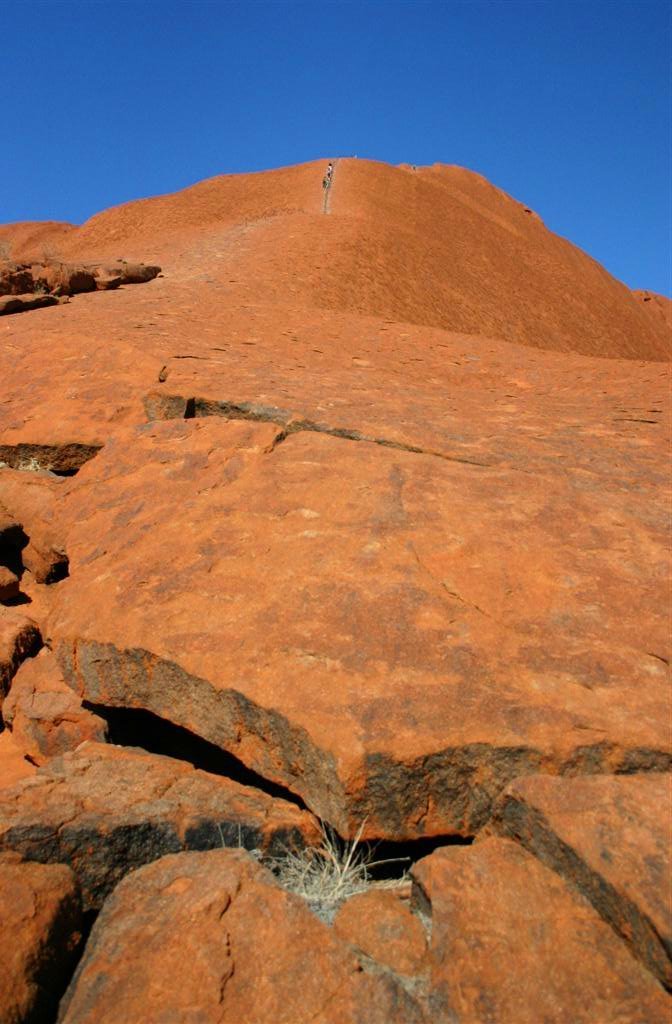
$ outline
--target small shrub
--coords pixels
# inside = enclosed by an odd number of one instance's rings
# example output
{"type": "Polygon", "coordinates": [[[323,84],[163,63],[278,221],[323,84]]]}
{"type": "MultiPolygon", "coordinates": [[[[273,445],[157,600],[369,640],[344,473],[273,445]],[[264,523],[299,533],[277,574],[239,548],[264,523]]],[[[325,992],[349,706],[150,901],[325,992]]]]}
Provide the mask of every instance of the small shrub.
{"type": "Polygon", "coordinates": [[[382,865],[400,862],[408,858],[391,858],[384,860],[376,860],[374,846],[360,842],[365,823],[362,822],[353,841],[344,841],[328,826],[322,824],[322,844],[318,847],[309,847],[299,852],[287,850],[283,856],[265,861],[283,887],[304,899],[315,913],[324,920],[331,921],[340,905],[350,897],[374,887],[381,888],[396,888],[408,881],[405,871],[400,878],[377,880],[371,874],[382,865]]]}

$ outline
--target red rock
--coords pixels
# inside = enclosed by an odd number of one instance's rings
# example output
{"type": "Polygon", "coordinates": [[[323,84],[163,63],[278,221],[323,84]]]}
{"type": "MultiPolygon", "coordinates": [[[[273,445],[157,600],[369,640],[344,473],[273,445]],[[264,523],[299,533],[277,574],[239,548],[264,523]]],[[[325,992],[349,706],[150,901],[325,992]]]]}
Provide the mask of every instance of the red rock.
{"type": "Polygon", "coordinates": [[[37,770],[35,766],[26,760],[23,753],[14,740],[11,733],[6,729],[0,733],[0,789],[8,789],[14,786],[23,779],[33,776],[37,770]]]}
{"type": "Polygon", "coordinates": [[[12,679],[21,662],[27,657],[35,653],[40,647],[40,634],[35,623],[17,609],[0,607],[0,701],[7,693],[12,679]]]}
{"type": "Polygon", "coordinates": [[[672,775],[655,775],[560,779],[538,776],[514,781],[503,795],[487,831],[515,839],[584,895],[604,920],[614,928],[636,955],[668,988],[672,988],[672,828],[669,811],[672,806],[672,775]]]}
{"type": "Polygon", "coordinates": [[[36,287],[53,294],[62,295],[69,295],[93,291],[97,288],[94,273],[85,267],[58,262],[33,265],[31,269],[32,276],[36,287]]]}
{"type": "Polygon", "coordinates": [[[278,854],[286,848],[316,841],[318,832],[313,818],[292,804],[223,777],[196,770],[188,763],[134,749],[85,742],[74,752],[49,761],[34,776],[0,792],[0,850],[13,850],[34,861],[70,863],[79,880],[85,909],[97,907],[125,873],[168,853],[185,849],[202,850],[231,845],[278,854]]]}
{"type": "Polygon", "coordinates": [[[74,750],[85,740],[106,741],[107,725],[100,717],[85,709],[73,692],[64,682],[54,656],[44,648],[36,657],[26,660],[19,669],[13,681],[10,692],[3,705],[3,718],[11,730],[15,742],[34,764],[40,765],[50,758],[74,750]]]}
{"type": "MultiPolygon", "coordinates": [[[[322,216],[322,161],[259,174],[219,176],[177,193],[129,203],[101,212],[80,227],[52,232],[60,257],[70,262],[123,254],[173,265],[184,251],[226,281],[226,293],[238,302],[267,302],[351,312],[542,347],[601,356],[662,359],[670,357],[670,336],[649,316],[631,292],[582,251],[551,232],[519,202],[468,169],[440,164],[414,172],[367,160],[340,159],[330,194],[331,216],[322,216]],[[407,230],[411,210],[414,231],[407,230]]],[[[34,244],[15,244],[12,251],[20,259],[34,244]]]]}
{"type": "MultiPolygon", "coordinates": [[[[0,470],[0,502],[20,525],[29,542],[21,551],[21,561],[38,583],[48,583],[56,581],[67,574],[67,558],[59,531],[57,509],[65,481],[46,472],[22,472],[15,469],[5,468],[0,470]]],[[[38,462],[39,452],[32,456],[38,462]]],[[[24,454],[24,458],[27,462],[31,457],[24,454]]]]}
{"type": "Polygon", "coordinates": [[[0,857],[0,920],[2,924],[4,941],[0,966],[0,1020],[7,1024],[53,1020],[58,1004],[74,965],[81,937],[81,909],[74,875],[66,865],[40,865],[21,861],[18,857],[6,854],[0,857]]]}
{"type": "Polygon", "coordinates": [[[0,262],[0,296],[17,295],[31,293],[33,289],[33,282],[31,273],[29,268],[23,265],[19,265],[9,262],[0,262]]]}
{"type": "Polygon", "coordinates": [[[28,294],[17,294],[2,296],[0,298],[0,315],[24,312],[49,306],[57,305],[59,300],[56,296],[44,293],[30,293],[28,294]]]}
{"type": "Polygon", "coordinates": [[[433,1024],[458,1021],[462,1024],[510,1024],[513,1020],[522,1024],[583,1024],[661,1022],[668,1020],[672,1003],[654,977],[628,952],[627,948],[582,896],[572,891],[560,877],[512,841],[493,837],[466,848],[443,848],[413,866],[417,903],[431,914],[430,985],[429,1005],[433,1024]]]}
{"type": "Polygon", "coordinates": [[[476,832],[488,819],[493,800],[511,779],[522,774],[640,770],[670,766],[672,745],[666,672],[655,655],[667,645],[665,509],[647,507],[647,527],[633,512],[633,496],[619,491],[571,493],[563,479],[514,473],[297,429],[281,443],[276,424],[203,419],[152,424],[111,442],[71,484],[65,504],[71,577],[60,585],[50,634],[66,680],[86,701],[116,707],[145,708],[228,750],[256,772],[297,792],[313,811],[348,836],[366,819],[366,835],[403,839],[414,835],[476,832]],[[646,544],[659,569],[644,580],[637,554],[646,544]],[[641,620],[632,621],[630,596],[636,584],[641,620]],[[618,561],[609,553],[617,535],[622,548],[618,561]],[[629,542],[613,522],[629,523],[629,542]]]}
{"type": "Polygon", "coordinates": [[[94,926],[79,967],[61,1006],[61,1024],[130,1024],[145,1020],[150,1005],[154,1020],[189,1020],[227,1024],[361,1024],[421,1024],[425,1019],[420,1008],[392,976],[363,973],[355,956],[328,926],[316,919],[301,900],[278,887],[269,873],[240,851],[213,851],[208,853],[171,855],[137,871],[121,882],[106,902],[94,926]]]}
{"type": "Polygon", "coordinates": [[[112,267],[102,267],[96,268],[96,280],[115,278],[119,279],[120,284],[133,284],[146,283],[154,279],[161,271],[161,266],[147,265],[143,263],[129,263],[124,260],[120,260],[112,267]]]}
{"type": "Polygon", "coordinates": [[[367,892],[353,896],[345,902],[336,915],[333,926],[339,936],[369,957],[398,974],[412,976],[422,972],[426,965],[427,943],[425,930],[419,919],[396,893],[389,890],[371,889],[367,892]]]}
{"type": "Polygon", "coordinates": [[[19,579],[13,572],[4,566],[0,564],[0,602],[8,601],[18,596],[20,588],[19,579]]]}

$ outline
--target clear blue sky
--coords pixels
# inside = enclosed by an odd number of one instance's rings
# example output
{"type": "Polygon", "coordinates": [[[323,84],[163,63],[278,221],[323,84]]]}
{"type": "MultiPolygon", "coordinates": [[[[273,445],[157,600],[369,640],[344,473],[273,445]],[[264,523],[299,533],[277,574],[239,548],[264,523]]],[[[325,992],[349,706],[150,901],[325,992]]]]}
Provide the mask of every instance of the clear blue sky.
{"type": "Polygon", "coordinates": [[[395,163],[457,163],[478,171],[539,212],[549,227],[580,245],[628,285],[672,294],[670,257],[671,227],[670,169],[672,152],[671,9],[669,3],[565,0],[549,2],[339,2],[217,3],[144,0],[33,2],[0,0],[0,31],[5,107],[0,155],[0,222],[33,219],[82,221],[99,210],[122,201],[173,190],[218,173],[259,170],[328,156],[356,154],[395,163]]]}

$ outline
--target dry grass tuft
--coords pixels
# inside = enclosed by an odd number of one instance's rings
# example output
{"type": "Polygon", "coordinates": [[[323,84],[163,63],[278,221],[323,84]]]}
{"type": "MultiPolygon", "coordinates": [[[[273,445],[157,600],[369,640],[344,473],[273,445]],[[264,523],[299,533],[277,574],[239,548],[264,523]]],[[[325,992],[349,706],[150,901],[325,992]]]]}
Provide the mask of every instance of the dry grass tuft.
{"type": "Polygon", "coordinates": [[[299,852],[287,850],[283,856],[274,858],[266,862],[282,886],[291,892],[302,897],[316,914],[324,920],[331,921],[341,904],[350,897],[374,887],[391,889],[406,883],[407,877],[405,871],[400,878],[377,880],[371,874],[383,865],[401,862],[409,858],[391,858],[377,861],[374,847],[360,841],[365,822],[360,825],[354,840],[344,841],[328,826],[322,825],[322,844],[318,847],[309,847],[299,852]]]}

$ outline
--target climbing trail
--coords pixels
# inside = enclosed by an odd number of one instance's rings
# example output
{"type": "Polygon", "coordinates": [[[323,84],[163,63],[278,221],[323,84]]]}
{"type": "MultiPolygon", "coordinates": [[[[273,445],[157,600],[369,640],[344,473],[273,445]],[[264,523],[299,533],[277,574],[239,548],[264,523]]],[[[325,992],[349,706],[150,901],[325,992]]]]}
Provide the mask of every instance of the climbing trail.
{"type": "Polygon", "coordinates": [[[323,213],[328,214],[330,213],[330,196],[335,174],[339,159],[335,158],[332,162],[332,175],[323,191],[324,191],[323,206],[323,213]]]}

